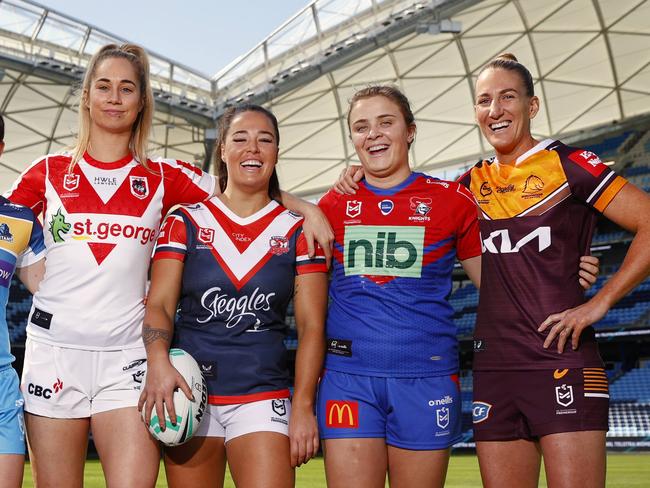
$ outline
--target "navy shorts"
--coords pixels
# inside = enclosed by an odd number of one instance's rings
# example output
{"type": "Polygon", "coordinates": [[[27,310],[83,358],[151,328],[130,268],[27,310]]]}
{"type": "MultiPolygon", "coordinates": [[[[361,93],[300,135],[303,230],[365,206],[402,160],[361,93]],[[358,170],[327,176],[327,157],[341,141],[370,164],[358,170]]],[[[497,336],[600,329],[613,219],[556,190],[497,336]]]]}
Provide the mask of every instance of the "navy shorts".
{"type": "Polygon", "coordinates": [[[489,372],[483,371],[474,372],[473,415],[474,439],[480,441],[536,440],[543,436],[556,433],[583,431],[608,431],[609,392],[607,378],[603,368],[577,368],[575,369],[489,372]]]}
{"type": "Polygon", "coordinates": [[[25,455],[25,439],[24,430],[23,407],[24,401],[19,388],[19,383],[17,373],[10,365],[0,371],[0,454],[14,454],[25,455]]]}
{"type": "Polygon", "coordinates": [[[433,450],[446,449],[460,440],[461,428],[461,401],[457,375],[419,378],[393,378],[356,375],[328,370],[321,380],[319,388],[317,414],[321,438],[326,439],[353,438],[384,438],[389,445],[409,450],[433,450]]]}

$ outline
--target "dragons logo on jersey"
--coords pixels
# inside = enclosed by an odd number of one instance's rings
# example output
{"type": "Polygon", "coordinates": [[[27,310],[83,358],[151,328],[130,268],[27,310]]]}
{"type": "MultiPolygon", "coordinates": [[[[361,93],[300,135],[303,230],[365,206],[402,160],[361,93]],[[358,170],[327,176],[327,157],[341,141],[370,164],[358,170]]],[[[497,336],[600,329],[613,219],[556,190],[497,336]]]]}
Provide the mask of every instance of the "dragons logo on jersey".
{"type": "Polygon", "coordinates": [[[425,228],[420,226],[363,226],[359,225],[346,227],[344,241],[344,266],[346,276],[353,275],[371,275],[405,277],[421,277],[425,228]]]}
{"type": "Polygon", "coordinates": [[[134,176],[130,176],[130,189],[132,194],[136,197],[140,199],[145,199],[149,194],[148,182],[146,177],[134,176]]]}
{"type": "Polygon", "coordinates": [[[64,237],[63,239],[62,234],[67,234],[71,228],[71,224],[67,222],[61,208],[59,208],[57,212],[53,214],[51,219],[49,223],[49,230],[55,243],[59,243],[64,242],[64,237]]]}
{"type": "Polygon", "coordinates": [[[13,242],[13,236],[7,223],[1,223],[0,226],[0,240],[9,242],[13,242]]]}
{"type": "Polygon", "coordinates": [[[275,255],[281,255],[289,252],[289,247],[287,238],[283,236],[272,236],[269,241],[270,248],[270,252],[275,255]]]}

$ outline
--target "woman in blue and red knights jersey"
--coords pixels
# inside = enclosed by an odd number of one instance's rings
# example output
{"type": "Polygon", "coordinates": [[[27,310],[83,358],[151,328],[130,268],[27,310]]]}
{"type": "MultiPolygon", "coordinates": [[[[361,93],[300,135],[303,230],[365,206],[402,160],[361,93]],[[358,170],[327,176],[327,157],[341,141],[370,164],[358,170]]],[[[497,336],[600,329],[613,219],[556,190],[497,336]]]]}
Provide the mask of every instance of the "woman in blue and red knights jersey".
{"type": "Polygon", "coordinates": [[[190,397],[190,389],[168,360],[170,343],[187,351],[200,363],[208,384],[209,406],[197,435],[181,447],[165,448],[165,462],[169,486],[223,486],[226,458],[236,485],[243,487],[288,487],[294,485],[294,467],[308,461],[318,451],[318,432],[314,411],[315,392],[324,354],[324,325],[327,303],[327,267],[322,252],[309,259],[301,218],[278,204],[280,192],[275,167],[278,158],[279,136],[277,120],[268,110],[255,105],[244,105],[230,109],[220,121],[220,137],[217,153],[222,194],[201,204],[181,207],[166,218],[157,242],[144,326],[149,371],[140,402],[149,420],[153,407],[162,420],[164,404],[174,419],[172,392],[179,385],[190,397]],[[287,306],[293,297],[298,338],[293,399],[289,400],[289,377],[285,347],[287,306]],[[180,306],[175,325],[174,318],[179,300],[180,306]]]}
{"type": "Polygon", "coordinates": [[[334,227],[335,239],[332,282],[330,288],[331,303],[328,314],[326,370],[319,386],[318,417],[324,445],[328,487],[384,487],[387,472],[392,487],[443,486],[451,447],[461,436],[461,400],[458,382],[458,353],[453,311],[447,299],[452,289],[451,272],[457,257],[478,286],[481,249],[474,197],[462,186],[410,171],[408,153],[417,131],[408,100],[398,89],[388,86],[373,86],[355,93],[349,106],[348,121],[351,138],[366,175],[355,195],[342,195],[332,190],[318,202],[334,227]]]}
{"type": "Polygon", "coordinates": [[[161,219],[173,205],[207,200],[216,190],[215,178],[192,165],[176,160],[148,159],[147,148],[153,119],[154,101],[149,79],[149,62],[145,51],[137,45],[105,45],[90,59],[81,89],[78,141],[71,154],[49,155],[38,159],[23,173],[6,196],[12,201],[29,207],[45,221],[46,273],[33,302],[29,320],[22,382],[31,465],[38,484],[55,483],[69,487],[82,486],[88,436],[91,428],[108,486],[154,486],[159,468],[160,450],[142,423],[137,407],[146,358],[142,337],[143,301],[150,257],[161,219]]]}
{"type": "Polygon", "coordinates": [[[506,486],[537,487],[542,453],[549,487],[581,486],[598,487],[605,486],[605,436],[608,426],[608,385],[592,327],[620,299],[650,274],[650,197],[603,165],[596,154],[552,140],[536,141],[531,134],[531,121],[539,110],[539,101],[534,94],[531,73],[510,54],[503,54],[484,67],[476,82],[475,117],[484,135],[495,150],[495,158],[479,162],[459,180],[476,196],[484,248],[481,290],[475,334],[474,375],[474,429],[483,483],[489,487],[506,486]],[[592,299],[586,302],[576,271],[581,254],[588,253],[597,215],[601,214],[636,235],[619,270],[592,299]]]}

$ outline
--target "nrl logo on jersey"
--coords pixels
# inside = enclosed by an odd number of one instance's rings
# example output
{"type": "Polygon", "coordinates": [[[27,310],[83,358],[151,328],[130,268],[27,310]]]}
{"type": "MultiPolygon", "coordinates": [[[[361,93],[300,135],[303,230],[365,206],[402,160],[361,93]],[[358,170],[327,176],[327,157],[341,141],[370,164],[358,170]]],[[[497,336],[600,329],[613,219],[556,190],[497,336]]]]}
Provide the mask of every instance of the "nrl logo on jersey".
{"type": "Polygon", "coordinates": [[[200,242],[201,242],[205,244],[212,244],[214,240],[214,233],[215,235],[214,229],[206,228],[199,228],[198,238],[200,242]]]}
{"type": "Polygon", "coordinates": [[[76,174],[65,174],[63,180],[63,188],[68,191],[73,191],[77,189],[79,185],[80,179],[80,175],[76,174]]]}
{"type": "Polygon", "coordinates": [[[285,254],[289,251],[289,245],[287,237],[281,236],[272,236],[269,241],[270,251],[273,254],[277,256],[285,254]]]}
{"type": "Polygon", "coordinates": [[[146,177],[134,176],[130,176],[130,190],[133,196],[140,199],[145,199],[149,194],[148,182],[146,177]]]}
{"type": "Polygon", "coordinates": [[[360,215],[362,206],[362,202],[355,200],[350,200],[346,202],[346,215],[351,218],[354,218],[360,215]]]}

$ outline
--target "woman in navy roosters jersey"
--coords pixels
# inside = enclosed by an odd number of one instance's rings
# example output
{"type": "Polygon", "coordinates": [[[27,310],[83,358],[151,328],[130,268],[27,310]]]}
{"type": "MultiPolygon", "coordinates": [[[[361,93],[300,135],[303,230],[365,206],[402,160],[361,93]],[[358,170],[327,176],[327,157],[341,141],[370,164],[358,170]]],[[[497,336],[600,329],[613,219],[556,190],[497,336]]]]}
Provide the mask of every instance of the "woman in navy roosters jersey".
{"type": "Polygon", "coordinates": [[[322,365],[324,346],[324,324],[327,302],[327,268],[322,252],[309,259],[301,218],[278,204],[279,187],[275,169],[280,138],[276,118],[264,108],[250,104],[230,109],[223,117],[217,153],[222,194],[201,204],[181,207],[166,218],[156,246],[144,326],[149,371],[140,402],[149,420],[153,408],[163,420],[163,404],[174,418],[172,390],[179,386],[190,396],[189,387],[167,359],[170,343],[191,353],[206,372],[210,404],[197,435],[182,446],[165,449],[165,463],[170,487],[223,486],[226,458],[237,487],[289,487],[294,485],[294,468],[309,460],[318,451],[318,431],[314,413],[315,388],[322,365]],[[289,400],[289,379],[284,342],[286,309],[293,297],[298,338],[293,399],[289,400]],[[179,301],[180,306],[175,325],[174,319],[179,301]]]}

